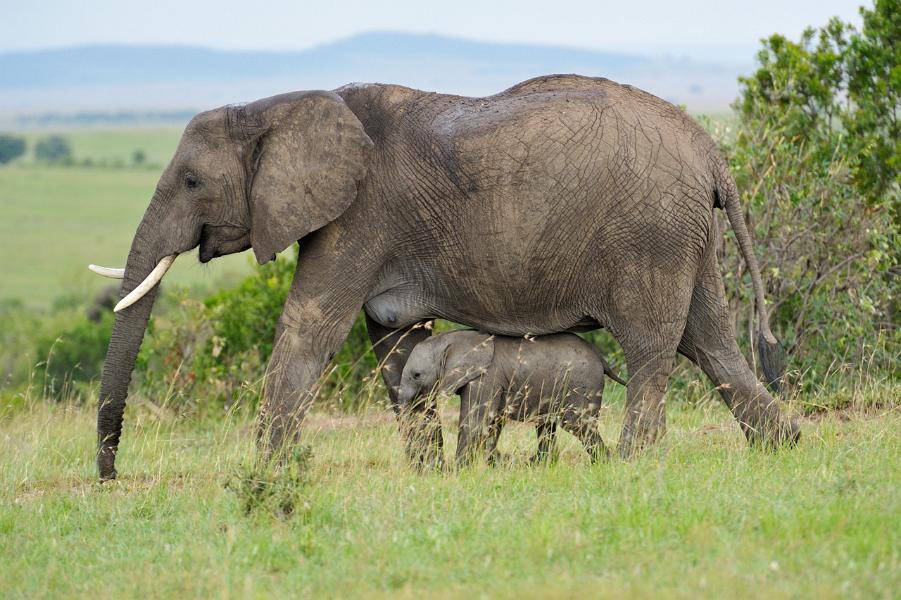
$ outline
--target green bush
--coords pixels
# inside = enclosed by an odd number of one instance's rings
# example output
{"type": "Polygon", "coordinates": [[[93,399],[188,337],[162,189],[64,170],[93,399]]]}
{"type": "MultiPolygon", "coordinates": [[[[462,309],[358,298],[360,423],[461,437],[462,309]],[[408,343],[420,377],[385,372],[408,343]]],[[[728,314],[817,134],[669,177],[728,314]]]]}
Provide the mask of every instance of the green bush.
{"type": "Polygon", "coordinates": [[[40,330],[41,316],[26,309],[22,302],[18,300],[2,300],[0,304],[0,386],[7,385],[17,385],[28,381],[35,361],[34,343],[35,333],[40,330]]]}
{"type": "MultiPolygon", "coordinates": [[[[796,43],[778,34],[764,40],[755,73],[741,80],[741,97],[736,106],[740,116],[733,145],[726,147],[755,239],[768,292],[775,329],[790,353],[795,380],[805,389],[818,385],[831,370],[866,366],[897,376],[898,320],[899,231],[899,153],[901,142],[897,113],[901,105],[901,12],[896,1],[877,1],[872,11],[862,10],[864,25],[861,32],[835,19],[819,30],[807,29],[796,43]]],[[[753,308],[749,278],[733,243],[724,256],[727,292],[739,331],[747,348],[753,308]]]]}
{"type": "Polygon", "coordinates": [[[52,135],[38,141],[35,147],[35,157],[38,162],[50,164],[71,164],[72,160],[72,152],[71,147],[67,139],[61,136],[56,135],[52,135]]]}
{"type": "Polygon", "coordinates": [[[24,139],[20,137],[7,134],[0,134],[0,165],[9,163],[24,154],[26,148],[26,144],[24,139]]]}
{"type": "MultiPolygon", "coordinates": [[[[262,266],[235,287],[217,292],[201,303],[184,297],[176,298],[166,314],[153,317],[137,365],[143,393],[185,407],[201,408],[208,404],[229,408],[237,403],[245,403],[252,407],[258,402],[265,368],[272,351],[276,326],[293,279],[296,263],[296,252],[293,257],[279,256],[277,260],[262,266]]],[[[359,407],[361,389],[376,366],[361,312],[341,349],[334,358],[320,396],[327,399],[333,409],[351,410],[359,407]]]]}
{"type": "Polygon", "coordinates": [[[71,396],[77,391],[77,382],[88,382],[100,378],[113,323],[113,315],[110,311],[102,314],[99,321],[95,322],[82,315],[70,320],[70,325],[57,334],[48,331],[37,337],[35,350],[37,355],[44,362],[36,367],[37,382],[49,397],[58,397],[71,396]]]}

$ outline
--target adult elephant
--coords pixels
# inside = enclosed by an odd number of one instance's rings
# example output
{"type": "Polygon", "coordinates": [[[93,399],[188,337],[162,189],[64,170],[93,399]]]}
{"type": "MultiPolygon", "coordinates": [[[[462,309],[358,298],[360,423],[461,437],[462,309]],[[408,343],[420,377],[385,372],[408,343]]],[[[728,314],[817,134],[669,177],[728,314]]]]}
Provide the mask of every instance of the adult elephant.
{"type": "MultiPolygon", "coordinates": [[[[98,420],[100,478],[113,479],[128,385],[159,282],[174,257],[199,246],[200,262],[252,248],[260,264],[299,240],[298,270],[278,326],[266,380],[259,441],[267,452],[285,448],[295,441],[316,380],[345,337],[362,306],[392,398],[409,348],[429,334],[424,322],[437,316],[498,334],[523,335],[607,327],[625,349],[629,378],[625,418],[618,448],[624,458],[657,439],[665,429],[664,393],[677,351],[692,359],[710,377],[749,439],[775,443],[797,439],[798,431],[750,370],[735,341],[717,261],[714,207],[725,208],[752,276],[757,306],[762,364],[768,366],[778,345],[769,328],[761,279],[732,178],[712,139],[681,110],[643,91],[604,79],[559,75],[532,79],[491,97],[473,98],[423,92],[394,85],[350,85],[334,91],[296,92],[201,113],[190,122],[133,238],[102,379],[98,420]]],[[[421,406],[420,441],[411,443],[411,456],[424,462],[436,460],[441,436],[431,406],[421,406]]]]}

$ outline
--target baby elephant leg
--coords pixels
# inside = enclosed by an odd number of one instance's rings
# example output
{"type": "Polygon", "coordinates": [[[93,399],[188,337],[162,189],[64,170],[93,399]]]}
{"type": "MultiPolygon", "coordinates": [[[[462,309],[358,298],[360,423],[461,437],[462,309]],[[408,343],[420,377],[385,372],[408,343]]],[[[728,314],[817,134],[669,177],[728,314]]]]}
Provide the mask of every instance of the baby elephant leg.
{"type": "Polygon", "coordinates": [[[600,398],[594,399],[581,397],[568,404],[564,411],[562,424],[564,429],[581,441],[592,462],[609,458],[609,451],[604,443],[598,430],[600,405],[600,398]]]}
{"type": "Polygon", "coordinates": [[[535,464],[544,463],[552,458],[555,450],[556,435],[556,431],[558,423],[557,419],[552,416],[542,416],[536,425],[536,432],[538,440],[538,449],[536,454],[532,457],[531,462],[535,464]]]}
{"type": "Polygon", "coordinates": [[[485,444],[485,450],[489,465],[494,466],[500,463],[500,455],[497,449],[499,438],[504,425],[504,419],[498,414],[492,421],[488,429],[485,444]]]}
{"type": "Polygon", "coordinates": [[[493,449],[497,441],[496,432],[499,436],[499,429],[495,432],[492,426],[496,416],[492,414],[491,405],[493,394],[484,390],[481,381],[477,380],[465,386],[460,396],[460,420],[456,458],[457,466],[464,466],[471,463],[476,454],[488,450],[487,446],[491,444],[493,449]]]}

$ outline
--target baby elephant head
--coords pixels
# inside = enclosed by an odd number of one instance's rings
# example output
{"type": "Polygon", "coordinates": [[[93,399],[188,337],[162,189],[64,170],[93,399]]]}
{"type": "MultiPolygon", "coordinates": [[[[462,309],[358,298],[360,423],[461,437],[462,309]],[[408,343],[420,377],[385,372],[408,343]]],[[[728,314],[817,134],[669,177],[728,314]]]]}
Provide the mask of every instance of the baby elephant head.
{"type": "Polygon", "coordinates": [[[399,405],[403,408],[408,406],[415,398],[432,393],[455,393],[468,383],[485,373],[493,360],[495,347],[494,336],[476,331],[457,331],[434,336],[416,345],[409,356],[402,374],[401,382],[397,389],[399,405]]]}

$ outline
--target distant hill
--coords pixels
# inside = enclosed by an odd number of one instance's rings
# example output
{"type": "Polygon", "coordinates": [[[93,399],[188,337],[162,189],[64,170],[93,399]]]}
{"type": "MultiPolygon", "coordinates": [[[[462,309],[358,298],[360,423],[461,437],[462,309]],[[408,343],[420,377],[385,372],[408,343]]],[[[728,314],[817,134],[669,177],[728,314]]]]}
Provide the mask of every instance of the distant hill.
{"type": "Polygon", "coordinates": [[[176,46],[88,46],[62,49],[0,54],[0,113],[23,113],[99,111],[183,111],[239,102],[295,89],[331,89],[353,81],[398,83],[418,88],[469,95],[489,95],[533,76],[551,73],[575,73],[606,77],[637,86],[698,111],[724,111],[737,93],[736,77],[743,69],[739,66],[538,45],[486,43],[427,34],[385,33],[363,34],[308,50],[284,52],[228,51],[176,46]]]}

